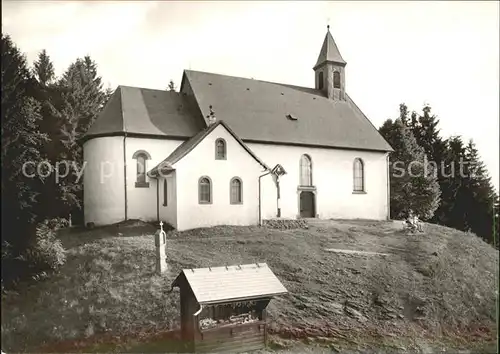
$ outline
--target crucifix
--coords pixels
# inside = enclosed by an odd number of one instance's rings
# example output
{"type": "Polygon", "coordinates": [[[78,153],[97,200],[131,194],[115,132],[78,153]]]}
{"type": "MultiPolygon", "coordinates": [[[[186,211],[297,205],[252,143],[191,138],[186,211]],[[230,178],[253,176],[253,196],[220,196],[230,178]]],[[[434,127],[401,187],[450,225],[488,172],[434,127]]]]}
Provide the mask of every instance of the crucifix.
{"type": "Polygon", "coordinates": [[[161,220],[160,225],[160,230],[156,231],[155,235],[156,257],[156,272],[160,274],[164,273],[167,269],[166,256],[166,234],[163,228],[163,223],[161,220]]]}

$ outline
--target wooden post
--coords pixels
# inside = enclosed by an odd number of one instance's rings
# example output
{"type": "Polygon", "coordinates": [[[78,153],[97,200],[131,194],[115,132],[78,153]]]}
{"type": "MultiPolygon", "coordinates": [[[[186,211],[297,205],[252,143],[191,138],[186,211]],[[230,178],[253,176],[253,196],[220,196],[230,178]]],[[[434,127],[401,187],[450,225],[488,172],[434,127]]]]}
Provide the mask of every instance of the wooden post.
{"type": "Polygon", "coordinates": [[[264,322],[264,346],[267,347],[268,341],[267,324],[267,311],[265,307],[262,311],[262,318],[264,322]]]}
{"type": "Polygon", "coordinates": [[[166,234],[163,229],[163,222],[160,222],[160,228],[155,234],[156,257],[156,271],[159,275],[163,273],[167,270],[166,255],[166,234]]]}

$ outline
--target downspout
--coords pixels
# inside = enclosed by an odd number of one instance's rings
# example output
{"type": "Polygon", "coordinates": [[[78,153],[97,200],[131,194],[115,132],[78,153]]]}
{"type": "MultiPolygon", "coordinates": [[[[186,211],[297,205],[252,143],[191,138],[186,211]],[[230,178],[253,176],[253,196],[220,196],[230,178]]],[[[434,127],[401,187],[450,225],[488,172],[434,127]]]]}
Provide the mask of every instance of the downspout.
{"type": "Polygon", "coordinates": [[[160,221],[159,208],[159,182],[160,184],[159,179],[159,177],[156,177],[157,185],[157,219],[158,223],[160,221]]]}
{"type": "Polygon", "coordinates": [[[260,176],[259,176],[258,180],[259,194],[259,201],[258,205],[259,213],[259,226],[262,226],[262,212],[261,207],[262,209],[261,191],[261,178],[271,173],[271,171],[269,171],[264,174],[260,176]]]}
{"type": "Polygon", "coordinates": [[[389,220],[390,220],[390,159],[389,157],[390,153],[387,153],[386,158],[387,178],[387,214],[386,219],[389,220]]]}
{"type": "Polygon", "coordinates": [[[124,172],[124,195],[125,201],[124,205],[125,209],[124,211],[125,217],[125,221],[129,220],[128,219],[127,211],[128,209],[127,187],[127,177],[126,158],[126,137],[127,135],[125,131],[124,135],[123,144],[123,152],[124,172]]]}

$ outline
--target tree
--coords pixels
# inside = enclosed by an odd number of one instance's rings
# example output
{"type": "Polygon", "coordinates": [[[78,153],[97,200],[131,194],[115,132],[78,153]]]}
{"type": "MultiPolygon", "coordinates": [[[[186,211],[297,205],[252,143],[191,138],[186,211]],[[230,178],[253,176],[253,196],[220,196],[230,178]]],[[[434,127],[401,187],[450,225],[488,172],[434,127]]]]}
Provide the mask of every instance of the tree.
{"type": "Polygon", "coordinates": [[[439,173],[438,177],[441,191],[441,202],[435,214],[434,221],[444,225],[462,230],[466,228],[465,218],[462,212],[457,207],[461,202],[463,198],[462,188],[463,186],[463,181],[461,177],[460,168],[463,164],[465,157],[465,148],[461,137],[457,136],[453,136],[443,142],[444,148],[440,162],[439,169],[439,173]]]}
{"type": "MultiPolygon", "coordinates": [[[[449,177],[442,172],[447,164],[445,157],[447,147],[446,142],[440,136],[440,130],[438,129],[439,121],[435,115],[431,114],[431,106],[425,105],[422,110],[422,113],[412,112],[411,119],[408,123],[417,142],[417,144],[423,148],[428,158],[437,168],[438,173],[437,178],[442,192],[440,205],[436,211],[434,217],[430,220],[435,223],[446,224],[446,209],[451,200],[446,199],[446,195],[445,191],[449,184],[449,177]]],[[[448,160],[448,165],[451,164],[448,160]]],[[[456,162],[450,162],[453,164],[456,162]]]]}
{"type": "Polygon", "coordinates": [[[425,220],[432,218],[433,215],[439,204],[440,194],[439,186],[437,182],[436,172],[433,165],[429,164],[423,148],[418,145],[409,127],[403,123],[408,120],[406,106],[400,105],[400,117],[394,121],[388,119],[379,130],[381,134],[395,150],[390,156],[390,174],[391,218],[402,218],[407,216],[410,210],[414,212],[421,218],[425,220]]]}
{"type": "MultiPolygon", "coordinates": [[[[96,63],[88,56],[78,59],[70,65],[56,84],[58,94],[54,97],[58,130],[56,134],[59,142],[58,161],[68,161],[80,171],[83,167],[83,151],[78,141],[91,126],[101,111],[110,96],[110,90],[103,90],[102,78],[98,76],[96,63]]],[[[72,168],[72,173],[58,183],[58,216],[67,216],[71,213],[81,213],[83,195],[82,180],[78,178],[77,170],[72,168]]]]}
{"type": "Polygon", "coordinates": [[[167,90],[170,91],[175,92],[176,90],[176,88],[173,80],[170,80],[169,84],[168,85],[167,90]]]}
{"type": "Polygon", "coordinates": [[[464,203],[457,205],[463,209],[466,216],[467,227],[490,244],[494,244],[493,231],[494,233],[494,204],[498,197],[491,183],[491,179],[489,176],[485,166],[473,141],[471,139],[465,148],[465,173],[463,177],[464,183],[463,182],[465,198],[464,203]]]}
{"type": "Polygon", "coordinates": [[[441,161],[445,148],[446,150],[445,144],[440,136],[440,131],[438,128],[439,121],[435,115],[431,115],[431,108],[429,105],[425,105],[422,110],[422,114],[412,113],[411,122],[408,124],[416,140],[417,144],[423,148],[428,158],[435,162],[439,165],[441,161]]]}
{"type": "Polygon", "coordinates": [[[42,50],[39,54],[38,59],[34,63],[34,67],[32,71],[35,78],[41,85],[45,86],[49,84],[54,80],[55,76],[53,63],[51,62],[50,58],[47,53],[46,50],[42,50]]]}
{"type": "Polygon", "coordinates": [[[404,102],[399,105],[399,109],[400,113],[399,118],[403,124],[403,125],[408,126],[408,117],[409,111],[407,106],[404,102]]]}
{"type": "Polygon", "coordinates": [[[33,96],[35,89],[35,82],[27,66],[26,59],[8,35],[2,34],[1,40],[2,48],[2,57],[1,124],[2,149],[1,153],[2,175],[2,249],[7,243],[14,256],[21,253],[26,248],[34,234],[33,224],[41,218],[36,212],[37,198],[42,188],[44,178],[35,169],[45,159],[41,153],[43,145],[49,138],[40,131],[41,113],[41,105],[33,96]]]}

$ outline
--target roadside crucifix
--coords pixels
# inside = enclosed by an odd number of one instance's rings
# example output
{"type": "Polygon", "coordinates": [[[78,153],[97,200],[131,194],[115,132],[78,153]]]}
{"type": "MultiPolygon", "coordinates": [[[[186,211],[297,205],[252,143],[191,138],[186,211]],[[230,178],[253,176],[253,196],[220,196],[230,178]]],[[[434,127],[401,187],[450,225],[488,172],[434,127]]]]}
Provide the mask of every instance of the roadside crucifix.
{"type": "Polygon", "coordinates": [[[166,255],[166,234],[163,228],[163,223],[161,220],[160,225],[160,230],[156,231],[155,235],[156,257],[156,271],[159,275],[163,273],[167,270],[166,255]]]}

